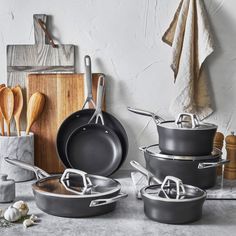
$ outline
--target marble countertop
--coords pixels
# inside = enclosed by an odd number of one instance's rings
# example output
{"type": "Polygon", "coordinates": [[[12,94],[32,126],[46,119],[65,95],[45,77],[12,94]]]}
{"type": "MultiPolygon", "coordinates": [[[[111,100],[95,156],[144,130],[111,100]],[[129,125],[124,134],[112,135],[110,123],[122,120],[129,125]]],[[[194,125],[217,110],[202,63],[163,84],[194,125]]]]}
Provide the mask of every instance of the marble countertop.
{"type": "MultiPolygon", "coordinates": [[[[210,236],[225,235],[234,235],[236,230],[236,200],[208,200],[204,203],[202,220],[186,225],[168,225],[155,222],[148,219],[144,214],[142,201],[136,199],[129,172],[123,171],[112,176],[121,182],[123,191],[129,194],[128,198],[124,199],[117,203],[117,207],[114,212],[104,215],[92,218],[74,219],[57,217],[49,215],[43,212],[36,207],[31,189],[32,181],[23,183],[17,183],[16,188],[17,200],[21,199],[25,201],[29,204],[30,210],[29,214],[35,214],[40,218],[40,222],[32,227],[24,229],[22,224],[15,224],[9,228],[0,228],[0,236],[27,235],[33,236],[36,235],[40,235],[44,236],[49,235],[57,236],[66,235],[74,236],[81,235],[91,236],[97,235],[101,236],[106,235],[112,236],[121,235],[163,235],[161,236],[172,235],[180,236],[189,235],[206,235],[210,236]]],[[[0,209],[5,209],[10,204],[0,204],[0,209]]]]}

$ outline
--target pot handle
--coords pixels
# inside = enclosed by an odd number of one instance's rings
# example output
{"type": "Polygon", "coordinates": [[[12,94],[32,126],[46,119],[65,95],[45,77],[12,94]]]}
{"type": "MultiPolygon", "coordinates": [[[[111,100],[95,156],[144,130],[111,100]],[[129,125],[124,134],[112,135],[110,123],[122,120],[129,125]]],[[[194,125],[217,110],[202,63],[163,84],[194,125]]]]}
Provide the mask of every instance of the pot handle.
{"type": "Polygon", "coordinates": [[[219,166],[226,164],[230,162],[229,160],[225,160],[221,159],[217,162],[204,162],[200,163],[199,162],[198,169],[204,169],[211,168],[219,166]]]}
{"type": "Polygon", "coordinates": [[[5,161],[9,163],[18,167],[20,167],[27,170],[33,171],[35,173],[37,180],[42,179],[46,177],[48,177],[51,175],[49,174],[43,170],[38,167],[32,165],[22,161],[15,159],[11,159],[7,157],[4,157],[5,161]]]}
{"type": "Polygon", "coordinates": [[[116,196],[111,198],[103,199],[96,199],[91,201],[89,207],[94,207],[106,205],[113,203],[119,200],[127,197],[129,195],[125,193],[120,193],[116,196]]]}
{"type": "Polygon", "coordinates": [[[64,188],[70,192],[80,195],[83,195],[90,191],[92,186],[92,183],[89,177],[88,177],[86,172],[80,170],[68,168],[68,169],[65,170],[60,179],[60,181],[64,187],[64,188]],[[68,187],[70,185],[65,182],[69,180],[69,176],[71,173],[74,174],[80,175],[82,178],[84,186],[83,185],[82,191],[78,191],[72,188],[68,187]]]}
{"type": "Polygon", "coordinates": [[[152,113],[152,112],[136,108],[128,107],[126,108],[131,112],[141,115],[151,117],[153,118],[155,122],[159,123],[164,121],[164,119],[154,113],[152,113]]]}
{"type": "Polygon", "coordinates": [[[131,162],[130,160],[130,164],[137,170],[145,176],[146,176],[148,180],[148,184],[149,186],[152,180],[156,182],[157,184],[161,184],[162,182],[158,179],[149,171],[139,163],[136,161],[132,160],[131,162]]]}
{"type": "Polygon", "coordinates": [[[176,121],[175,122],[176,125],[178,125],[182,123],[183,122],[183,118],[185,117],[189,117],[191,122],[192,128],[194,128],[198,126],[199,126],[199,121],[198,117],[194,114],[188,113],[180,113],[177,117],[176,121]]]}

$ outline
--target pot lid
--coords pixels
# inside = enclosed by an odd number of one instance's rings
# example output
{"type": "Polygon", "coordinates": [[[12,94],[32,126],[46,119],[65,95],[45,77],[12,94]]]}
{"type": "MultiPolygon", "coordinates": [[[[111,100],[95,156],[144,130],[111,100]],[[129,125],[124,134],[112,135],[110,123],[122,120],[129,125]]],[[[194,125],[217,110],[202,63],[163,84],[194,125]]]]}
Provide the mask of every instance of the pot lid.
{"type": "Polygon", "coordinates": [[[168,159],[173,160],[178,160],[191,161],[210,160],[218,158],[222,155],[222,153],[219,149],[215,148],[213,148],[211,155],[199,156],[181,156],[166,154],[162,153],[159,147],[159,144],[155,144],[147,147],[142,147],[139,149],[147,153],[152,156],[160,158],[168,159]]]}
{"type": "Polygon", "coordinates": [[[197,187],[189,185],[184,185],[181,180],[173,176],[166,176],[162,184],[160,185],[151,185],[143,188],[141,191],[142,196],[144,196],[150,199],[168,202],[186,202],[195,201],[206,197],[206,192],[203,190],[197,187]]]}
{"type": "Polygon", "coordinates": [[[104,196],[115,192],[120,190],[120,184],[118,181],[105,177],[93,175],[90,175],[84,172],[78,170],[70,169],[66,169],[62,175],[56,175],[47,177],[39,180],[33,185],[33,189],[41,194],[59,197],[74,198],[84,198],[104,196]]]}
{"type": "Polygon", "coordinates": [[[198,117],[194,114],[188,113],[180,113],[175,121],[174,120],[159,122],[161,123],[157,123],[158,126],[170,129],[185,130],[206,130],[217,129],[217,126],[213,124],[209,123],[201,122],[198,117]]]}

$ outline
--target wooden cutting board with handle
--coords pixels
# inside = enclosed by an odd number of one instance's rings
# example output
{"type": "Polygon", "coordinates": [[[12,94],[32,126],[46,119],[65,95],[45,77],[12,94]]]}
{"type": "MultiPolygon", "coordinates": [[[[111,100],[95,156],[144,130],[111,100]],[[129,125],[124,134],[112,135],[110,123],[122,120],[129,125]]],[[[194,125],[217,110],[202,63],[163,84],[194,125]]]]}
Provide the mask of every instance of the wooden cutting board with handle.
{"type": "MultiPolygon", "coordinates": [[[[24,101],[26,101],[25,79],[29,73],[52,73],[56,72],[73,73],[75,70],[75,45],[65,45],[61,44],[56,46],[53,41],[49,42],[51,37],[48,32],[47,25],[47,15],[41,14],[33,15],[35,45],[7,45],[7,82],[8,86],[13,86],[20,85],[23,89],[24,101]]],[[[24,130],[26,126],[26,106],[24,106],[21,118],[21,126],[24,130]]]]}
{"type": "MultiPolygon", "coordinates": [[[[85,95],[84,91],[85,89],[84,74],[29,74],[26,80],[27,88],[27,101],[31,95],[37,91],[43,93],[46,97],[46,101],[44,110],[39,119],[32,127],[31,131],[35,133],[35,163],[37,166],[50,173],[58,173],[63,171],[64,169],[63,165],[57,155],[56,146],[56,137],[58,129],[63,120],[72,113],[81,109],[85,100],[85,95]]],[[[93,74],[93,96],[95,100],[96,98],[97,83],[100,74],[93,74]]],[[[105,104],[103,108],[105,108],[105,104]]]]}

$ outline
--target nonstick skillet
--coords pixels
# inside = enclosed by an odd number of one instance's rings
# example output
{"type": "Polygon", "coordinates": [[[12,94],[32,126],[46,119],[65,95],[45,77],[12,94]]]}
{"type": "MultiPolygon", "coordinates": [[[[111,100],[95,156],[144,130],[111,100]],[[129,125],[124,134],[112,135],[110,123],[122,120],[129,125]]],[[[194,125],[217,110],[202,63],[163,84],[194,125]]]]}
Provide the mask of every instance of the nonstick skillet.
{"type": "MultiPolygon", "coordinates": [[[[88,123],[94,113],[95,109],[84,109],[73,113],[64,120],[59,128],[56,139],[56,146],[58,155],[65,167],[69,168],[71,167],[67,160],[65,150],[66,142],[71,133],[76,129],[88,123]]],[[[120,163],[118,169],[125,160],[128,152],[128,138],[125,130],[121,123],[114,116],[107,112],[103,111],[102,114],[105,125],[115,132],[119,139],[121,143],[122,151],[122,159],[120,163]]],[[[90,56],[85,56],[85,67],[87,84],[88,96],[85,103],[89,100],[90,102],[92,95],[92,90],[91,86],[92,82],[91,73],[91,60],[87,59],[90,56]]],[[[95,124],[95,118],[90,122],[95,124]]],[[[92,101],[91,104],[95,104],[92,101]]]]}
{"type": "Polygon", "coordinates": [[[84,171],[90,174],[94,174],[98,175],[107,176],[113,173],[118,167],[122,159],[122,149],[121,144],[119,138],[116,133],[104,124],[104,122],[101,110],[101,105],[105,84],[105,80],[103,76],[100,76],[98,81],[97,98],[97,107],[90,121],[85,125],[78,128],[72,132],[67,141],[65,150],[67,159],[72,168],[77,169],[84,171]],[[90,123],[95,116],[95,124],[90,123]],[[101,120],[101,124],[98,123],[99,118],[101,120]]]}

